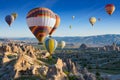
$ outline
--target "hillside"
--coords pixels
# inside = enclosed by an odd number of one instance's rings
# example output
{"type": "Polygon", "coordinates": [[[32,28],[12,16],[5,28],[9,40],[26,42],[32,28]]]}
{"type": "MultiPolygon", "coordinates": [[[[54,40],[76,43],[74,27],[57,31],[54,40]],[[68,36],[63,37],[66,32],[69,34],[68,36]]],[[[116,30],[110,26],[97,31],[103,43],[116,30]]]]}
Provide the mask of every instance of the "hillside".
{"type": "MultiPolygon", "coordinates": [[[[118,42],[116,43],[120,44],[120,35],[110,34],[106,35],[101,35],[93,36],[79,37],[80,36],[74,37],[54,37],[57,41],[61,41],[62,40],[68,43],[80,43],[78,44],[83,43],[93,45],[105,45],[112,44],[114,42],[118,42]]],[[[33,38],[23,37],[25,38],[8,38],[11,40],[16,40],[25,41],[38,42],[37,39],[33,38]]]]}

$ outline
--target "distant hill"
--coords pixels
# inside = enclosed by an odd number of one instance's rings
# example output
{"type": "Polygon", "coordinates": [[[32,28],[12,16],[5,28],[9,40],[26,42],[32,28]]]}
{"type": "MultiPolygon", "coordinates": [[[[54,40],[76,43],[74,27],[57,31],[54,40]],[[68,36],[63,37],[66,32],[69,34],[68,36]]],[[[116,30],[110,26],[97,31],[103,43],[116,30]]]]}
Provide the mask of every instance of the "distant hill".
{"type": "MultiPolygon", "coordinates": [[[[91,45],[106,45],[114,43],[112,42],[117,42],[115,43],[120,44],[120,35],[110,34],[106,35],[102,35],[94,36],[80,37],[54,37],[57,41],[61,41],[62,40],[68,43],[75,43],[79,44],[83,43],[91,45]]],[[[11,38],[14,40],[28,41],[31,41],[38,42],[37,39],[33,38],[29,38],[25,37],[23,38],[11,38]]],[[[0,39],[0,40],[4,40],[5,39],[0,39]]]]}
{"type": "Polygon", "coordinates": [[[93,45],[109,45],[113,43],[114,42],[118,44],[120,44],[120,35],[113,35],[115,34],[111,35],[107,34],[109,35],[101,35],[95,36],[81,37],[55,37],[56,40],[59,41],[63,40],[67,42],[74,43],[83,43],[93,45]]]}

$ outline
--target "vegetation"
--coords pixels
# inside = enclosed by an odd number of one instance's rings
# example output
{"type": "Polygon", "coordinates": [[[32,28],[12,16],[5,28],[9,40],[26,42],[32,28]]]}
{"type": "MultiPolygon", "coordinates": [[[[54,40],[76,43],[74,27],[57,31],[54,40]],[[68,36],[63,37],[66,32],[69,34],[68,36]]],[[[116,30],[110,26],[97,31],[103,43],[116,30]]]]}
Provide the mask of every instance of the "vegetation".
{"type": "Polygon", "coordinates": [[[42,59],[40,58],[38,59],[48,64],[53,65],[51,64],[56,64],[57,58],[55,57],[51,57],[51,56],[47,59],[42,59]]]}
{"type": "Polygon", "coordinates": [[[66,70],[62,71],[67,75],[69,75],[69,72],[66,70]]]}
{"type": "Polygon", "coordinates": [[[70,80],[78,80],[76,76],[72,75],[74,76],[70,76],[68,77],[69,79],[70,80]]]}
{"type": "Polygon", "coordinates": [[[39,78],[41,77],[39,76],[22,76],[20,77],[14,80],[43,80],[39,78]]]}
{"type": "Polygon", "coordinates": [[[63,58],[63,56],[64,55],[65,58],[71,58],[72,60],[73,61],[79,64],[83,67],[86,67],[93,72],[97,70],[100,70],[100,72],[112,74],[120,74],[120,51],[98,51],[95,49],[86,50],[82,50],[75,48],[64,48],[62,51],[59,49],[58,49],[54,52],[56,53],[55,56],[57,56],[61,58],[63,58]],[[62,56],[61,53],[62,52],[63,55],[62,56]]]}

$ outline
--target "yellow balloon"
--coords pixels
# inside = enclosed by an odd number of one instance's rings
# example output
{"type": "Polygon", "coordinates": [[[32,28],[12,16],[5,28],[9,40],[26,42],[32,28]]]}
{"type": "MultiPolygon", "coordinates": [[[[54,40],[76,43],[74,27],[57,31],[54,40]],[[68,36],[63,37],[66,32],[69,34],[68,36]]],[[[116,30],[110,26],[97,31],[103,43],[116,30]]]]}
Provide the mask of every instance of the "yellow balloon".
{"type": "Polygon", "coordinates": [[[46,41],[44,42],[44,46],[48,52],[52,55],[55,50],[56,49],[58,44],[56,40],[52,38],[50,38],[46,39],[46,41]]]}
{"type": "Polygon", "coordinates": [[[14,13],[10,14],[14,17],[14,21],[17,17],[19,15],[17,13],[14,13]]]}
{"type": "Polygon", "coordinates": [[[90,22],[92,26],[96,23],[96,18],[94,17],[92,17],[89,19],[89,23],[90,22]]]}

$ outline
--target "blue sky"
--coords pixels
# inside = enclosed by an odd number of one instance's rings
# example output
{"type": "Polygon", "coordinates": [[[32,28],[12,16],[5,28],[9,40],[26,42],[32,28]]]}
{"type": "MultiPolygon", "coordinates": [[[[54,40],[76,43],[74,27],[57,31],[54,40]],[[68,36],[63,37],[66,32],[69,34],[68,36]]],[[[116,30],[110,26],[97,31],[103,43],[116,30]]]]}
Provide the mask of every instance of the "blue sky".
{"type": "Polygon", "coordinates": [[[56,13],[61,17],[61,23],[59,27],[53,35],[54,36],[89,36],[93,35],[112,34],[120,34],[120,1],[118,0],[0,0],[0,37],[34,37],[30,30],[29,29],[26,22],[26,16],[29,10],[30,10],[37,7],[46,7],[50,9],[56,13]],[[8,26],[4,19],[6,15],[10,14],[13,12],[19,13],[18,14],[18,18],[12,23],[11,27],[8,26]],[[106,13],[104,8],[106,4],[108,4],[111,3],[115,5],[116,7],[116,9],[112,16],[110,16],[106,13]],[[97,18],[101,18],[101,21],[97,21],[93,28],[89,22],[89,18],[92,16],[93,16],[97,18]],[[72,29],[69,29],[69,25],[72,25],[72,29]],[[75,19],[73,20],[72,21],[72,16],[75,16],[75,19]]]}

